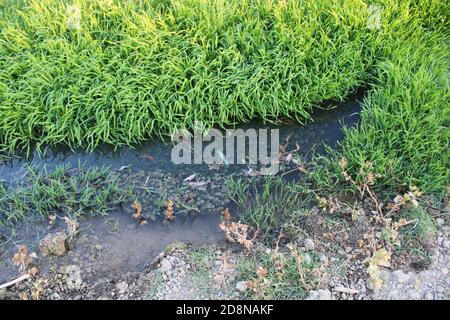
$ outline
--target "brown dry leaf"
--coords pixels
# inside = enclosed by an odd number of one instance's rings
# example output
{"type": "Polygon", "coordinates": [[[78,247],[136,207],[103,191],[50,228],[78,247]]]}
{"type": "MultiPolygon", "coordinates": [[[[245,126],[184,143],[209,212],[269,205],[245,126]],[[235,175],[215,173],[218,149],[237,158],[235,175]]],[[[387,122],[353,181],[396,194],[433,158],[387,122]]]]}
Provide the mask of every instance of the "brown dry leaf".
{"type": "Polygon", "coordinates": [[[131,216],[137,220],[140,220],[142,213],[142,207],[139,203],[135,202],[131,205],[132,208],[136,210],[136,212],[131,216]]]}
{"type": "Polygon", "coordinates": [[[287,246],[291,253],[294,258],[296,258],[297,263],[297,267],[298,273],[303,284],[305,284],[303,267],[302,264],[303,260],[301,255],[298,252],[297,248],[292,244],[288,244],[287,246]]]}
{"type": "Polygon", "coordinates": [[[34,277],[35,276],[39,273],[39,269],[35,267],[33,267],[29,269],[28,272],[30,275],[34,277]]]}
{"type": "Polygon", "coordinates": [[[223,216],[223,221],[227,224],[229,224],[231,221],[231,215],[228,208],[226,208],[221,212],[222,218],[223,216]]]}
{"type": "Polygon", "coordinates": [[[28,296],[27,292],[23,291],[24,292],[20,292],[19,295],[18,294],[20,300],[29,300],[29,296],[28,296]]]}
{"type": "Polygon", "coordinates": [[[323,238],[327,239],[328,240],[333,240],[335,238],[335,234],[333,233],[331,233],[327,232],[329,233],[324,233],[322,234],[323,238]]]}
{"type": "Polygon", "coordinates": [[[136,221],[140,223],[140,225],[148,224],[146,219],[142,217],[142,207],[140,203],[134,202],[131,206],[132,208],[136,210],[136,211],[132,216],[136,221]]]}
{"type": "Polygon", "coordinates": [[[24,272],[30,263],[32,263],[33,259],[37,258],[37,256],[34,252],[29,255],[28,256],[28,251],[26,246],[24,245],[19,245],[17,253],[15,253],[12,259],[14,265],[19,267],[19,272],[24,272]]]}
{"type": "Polygon", "coordinates": [[[173,201],[170,199],[168,199],[166,204],[167,208],[165,212],[165,219],[171,221],[169,220],[173,220],[175,218],[174,216],[173,201]]]}
{"type": "Polygon", "coordinates": [[[225,232],[225,236],[228,241],[232,242],[236,242],[242,245],[249,251],[253,245],[253,242],[257,235],[257,230],[254,234],[253,239],[248,239],[249,226],[245,224],[233,222],[229,223],[223,221],[219,224],[219,228],[225,232]]]}
{"type": "Polygon", "coordinates": [[[69,239],[71,239],[77,234],[78,230],[78,222],[74,219],[72,219],[68,217],[63,217],[64,221],[66,222],[68,235],[69,239]]]}
{"type": "Polygon", "coordinates": [[[34,300],[39,300],[40,298],[41,293],[45,290],[44,289],[42,285],[42,279],[37,279],[33,284],[33,286],[31,294],[31,299],[34,300]]]}
{"type": "Polygon", "coordinates": [[[267,269],[261,266],[258,266],[256,272],[259,278],[264,278],[267,274],[268,273],[267,269]]]}

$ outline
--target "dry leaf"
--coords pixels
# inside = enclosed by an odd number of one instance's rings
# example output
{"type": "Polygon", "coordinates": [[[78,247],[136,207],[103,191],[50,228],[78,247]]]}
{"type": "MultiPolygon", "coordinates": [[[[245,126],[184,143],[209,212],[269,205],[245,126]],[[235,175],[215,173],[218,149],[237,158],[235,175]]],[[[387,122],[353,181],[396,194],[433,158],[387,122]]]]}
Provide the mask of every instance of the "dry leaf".
{"type": "Polygon", "coordinates": [[[72,219],[68,217],[65,217],[63,218],[66,223],[67,227],[68,237],[69,239],[73,239],[73,237],[77,234],[78,230],[78,222],[74,219],[72,219]]]}
{"type": "Polygon", "coordinates": [[[256,231],[252,239],[248,239],[249,226],[245,224],[233,222],[229,223],[223,221],[219,224],[219,228],[225,232],[225,236],[228,241],[232,242],[236,242],[244,246],[248,250],[250,250],[253,244],[253,242],[257,235],[256,231]]]}
{"type": "Polygon", "coordinates": [[[140,203],[134,202],[131,206],[132,208],[136,210],[136,211],[132,216],[135,220],[139,222],[141,226],[142,225],[147,224],[147,223],[146,219],[142,217],[142,207],[140,203]]]}
{"type": "Polygon", "coordinates": [[[19,272],[24,272],[28,266],[28,265],[32,263],[33,259],[37,258],[37,256],[34,252],[29,255],[28,256],[28,251],[26,246],[24,245],[19,245],[17,253],[15,253],[12,259],[14,265],[19,267],[19,272]]]}
{"type": "Polygon", "coordinates": [[[260,266],[258,266],[256,272],[259,278],[263,278],[267,275],[268,271],[264,267],[260,266]]]}
{"type": "Polygon", "coordinates": [[[29,298],[27,292],[23,291],[25,292],[20,292],[19,295],[18,294],[20,300],[29,300],[29,298]]]}
{"type": "Polygon", "coordinates": [[[223,220],[226,224],[229,224],[231,221],[231,215],[228,208],[225,208],[221,213],[223,220]]]}
{"type": "Polygon", "coordinates": [[[166,204],[167,208],[165,214],[165,219],[171,221],[169,220],[173,220],[175,218],[174,216],[173,201],[170,199],[169,198],[166,204]]]}

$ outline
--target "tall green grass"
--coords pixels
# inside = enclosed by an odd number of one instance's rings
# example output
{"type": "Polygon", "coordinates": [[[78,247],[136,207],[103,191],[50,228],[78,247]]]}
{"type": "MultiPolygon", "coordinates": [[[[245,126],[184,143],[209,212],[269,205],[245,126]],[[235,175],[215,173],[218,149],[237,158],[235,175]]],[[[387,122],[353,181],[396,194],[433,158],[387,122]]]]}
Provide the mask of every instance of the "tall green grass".
{"type": "Polygon", "coordinates": [[[307,119],[313,107],[325,100],[340,100],[360,86],[371,88],[363,106],[361,126],[348,130],[342,153],[348,158],[350,169],[355,168],[364,160],[371,160],[387,185],[408,181],[423,185],[426,189],[442,191],[449,177],[448,148],[448,34],[448,3],[444,0],[386,0],[374,1],[352,0],[277,0],[143,0],[137,1],[117,0],[0,0],[0,149],[14,151],[34,145],[62,144],[92,149],[102,142],[116,145],[137,143],[152,136],[164,136],[179,128],[191,127],[198,119],[207,124],[223,126],[256,118],[272,122],[284,116],[300,121],[307,119]],[[381,8],[380,28],[367,28],[373,3],[381,8]]]}
{"type": "Polygon", "coordinates": [[[340,99],[362,83],[373,60],[368,51],[366,21],[367,7],[362,1],[343,5],[329,1],[202,1],[198,0],[182,1],[114,1],[96,0],[82,1],[30,0],[1,18],[0,25],[0,111],[0,144],[10,149],[27,146],[32,142],[43,144],[61,143],[92,148],[102,142],[116,144],[137,142],[152,135],[170,134],[177,127],[192,127],[197,119],[211,125],[226,125],[233,121],[244,122],[257,117],[273,121],[280,116],[288,116],[302,120],[308,117],[311,106],[328,99],[340,99]],[[75,5],[81,14],[78,29],[76,14],[69,7],[75,5]]]}

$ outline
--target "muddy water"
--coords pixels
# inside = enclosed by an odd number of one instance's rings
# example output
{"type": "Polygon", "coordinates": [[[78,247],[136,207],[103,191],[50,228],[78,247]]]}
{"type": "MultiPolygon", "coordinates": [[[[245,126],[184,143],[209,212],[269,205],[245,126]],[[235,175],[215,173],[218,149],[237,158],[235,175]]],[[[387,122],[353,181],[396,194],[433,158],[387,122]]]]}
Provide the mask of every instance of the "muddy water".
{"type": "MultiPolygon", "coordinates": [[[[50,171],[58,166],[67,165],[74,167],[81,163],[88,168],[91,167],[108,166],[112,169],[118,169],[126,166],[138,170],[152,171],[157,170],[162,170],[166,172],[190,172],[194,170],[209,170],[206,165],[175,165],[170,160],[172,145],[158,140],[144,143],[134,148],[125,147],[117,150],[109,146],[101,146],[94,152],[90,153],[83,151],[73,152],[66,148],[47,149],[42,157],[35,152],[29,159],[17,158],[0,163],[0,181],[13,182],[24,178],[27,172],[27,166],[31,165],[40,168],[46,167],[50,171]]],[[[292,134],[291,141],[301,146],[300,153],[304,156],[315,150],[319,152],[323,150],[323,143],[335,147],[338,141],[343,138],[342,125],[351,125],[357,122],[361,104],[355,101],[343,103],[336,108],[329,110],[319,109],[313,116],[314,120],[304,125],[297,125],[271,126],[258,123],[247,124],[244,128],[257,128],[280,129],[280,140],[284,139],[288,134],[292,134]]],[[[233,170],[241,170],[243,165],[234,165],[233,170]]]]}
{"type": "MultiPolygon", "coordinates": [[[[218,227],[220,220],[220,211],[231,205],[226,193],[226,179],[231,175],[244,175],[245,165],[224,165],[214,168],[203,165],[175,165],[170,160],[172,145],[157,141],[151,141],[134,148],[122,148],[115,150],[109,147],[101,147],[94,153],[76,152],[61,148],[47,150],[44,156],[38,156],[36,152],[30,159],[16,158],[0,164],[0,183],[15,185],[26,179],[28,166],[33,166],[39,169],[46,168],[49,172],[61,165],[77,167],[81,164],[85,168],[108,166],[112,171],[117,172],[138,187],[137,200],[142,203],[144,215],[150,222],[142,227],[132,219],[128,202],[106,217],[98,217],[84,221],[80,219],[81,231],[72,249],[58,263],[81,265],[87,274],[109,274],[138,271],[147,266],[167,244],[177,241],[204,244],[220,243],[224,240],[223,234],[218,227]],[[168,224],[160,218],[165,208],[157,204],[168,197],[175,198],[176,219],[168,224]],[[201,186],[194,186],[182,180],[195,173],[196,177],[190,182],[205,183],[201,186]]],[[[291,134],[289,151],[299,144],[301,156],[309,156],[313,151],[322,152],[324,143],[334,148],[343,137],[342,124],[349,126],[355,124],[359,118],[360,104],[356,101],[344,103],[331,110],[320,110],[314,114],[314,121],[304,125],[267,126],[256,123],[248,124],[243,128],[279,128],[281,141],[291,134]]],[[[26,244],[29,249],[38,252],[38,242],[48,233],[64,229],[63,225],[50,228],[47,223],[34,223],[17,227],[14,234],[10,234],[0,240],[0,282],[5,282],[18,273],[9,260],[19,244],[26,244]]],[[[43,260],[40,266],[43,271],[50,268],[53,262],[48,258],[43,260]]]]}

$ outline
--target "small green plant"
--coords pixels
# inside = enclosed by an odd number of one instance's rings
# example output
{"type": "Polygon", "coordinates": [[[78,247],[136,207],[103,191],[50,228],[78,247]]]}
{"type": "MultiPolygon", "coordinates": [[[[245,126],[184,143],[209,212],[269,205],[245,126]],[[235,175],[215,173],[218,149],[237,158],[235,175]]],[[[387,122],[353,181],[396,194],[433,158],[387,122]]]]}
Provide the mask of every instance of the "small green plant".
{"type": "Polygon", "coordinates": [[[62,166],[49,173],[46,169],[29,168],[28,180],[24,186],[0,186],[0,226],[11,226],[29,219],[37,218],[42,220],[49,219],[55,219],[55,216],[64,216],[74,220],[79,216],[88,216],[105,215],[132,195],[131,187],[121,186],[118,178],[112,175],[108,168],[95,168],[85,169],[81,167],[74,169],[62,166]]]}
{"type": "Polygon", "coordinates": [[[248,298],[257,299],[303,299],[309,290],[316,288],[320,283],[326,273],[326,266],[321,264],[318,259],[314,254],[304,253],[300,253],[293,247],[284,252],[277,250],[257,250],[246,256],[242,256],[237,264],[238,268],[239,279],[245,281],[247,289],[246,294],[248,298]]]}

